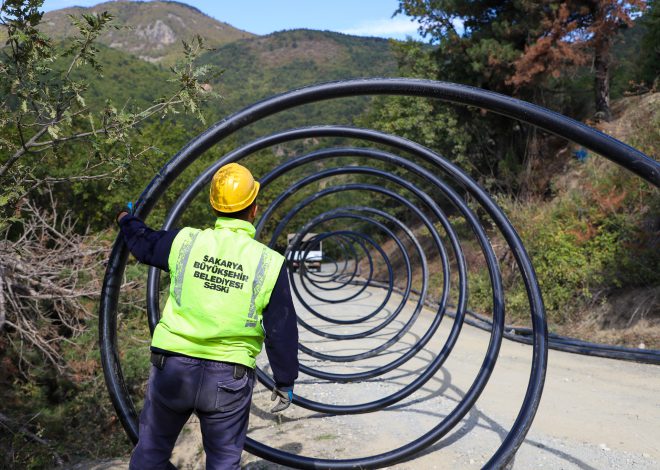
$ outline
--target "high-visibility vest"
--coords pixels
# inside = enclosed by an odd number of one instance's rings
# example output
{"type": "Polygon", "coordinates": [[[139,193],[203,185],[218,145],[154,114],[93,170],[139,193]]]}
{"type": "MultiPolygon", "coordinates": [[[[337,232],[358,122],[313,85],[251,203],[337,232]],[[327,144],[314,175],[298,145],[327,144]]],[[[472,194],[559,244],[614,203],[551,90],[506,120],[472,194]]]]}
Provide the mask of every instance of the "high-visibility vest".
{"type": "Polygon", "coordinates": [[[264,332],[261,320],[262,311],[267,306],[285,257],[253,239],[256,230],[251,223],[237,219],[219,217],[213,229],[183,228],[175,238],[169,255],[170,283],[169,296],[152,339],[153,347],[193,357],[242,364],[254,369],[255,360],[263,345],[264,332]]]}

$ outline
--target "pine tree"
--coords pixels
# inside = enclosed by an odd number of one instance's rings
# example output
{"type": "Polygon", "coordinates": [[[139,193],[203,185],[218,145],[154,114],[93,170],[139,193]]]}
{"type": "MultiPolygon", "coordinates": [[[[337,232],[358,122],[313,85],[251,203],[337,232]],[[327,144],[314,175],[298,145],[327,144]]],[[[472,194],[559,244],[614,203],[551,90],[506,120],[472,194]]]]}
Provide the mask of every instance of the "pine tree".
{"type": "Polygon", "coordinates": [[[540,35],[527,47],[515,64],[515,73],[508,81],[517,86],[529,84],[549,76],[558,77],[567,67],[592,63],[594,74],[594,88],[596,117],[607,121],[611,119],[610,102],[610,82],[611,50],[616,34],[624,28],[634,26],[633,18],[646,8],[646,2],[642,0],[621,1],[617,0],[571,0],[551,3],[552,7],[541,21],[540,35]]]}

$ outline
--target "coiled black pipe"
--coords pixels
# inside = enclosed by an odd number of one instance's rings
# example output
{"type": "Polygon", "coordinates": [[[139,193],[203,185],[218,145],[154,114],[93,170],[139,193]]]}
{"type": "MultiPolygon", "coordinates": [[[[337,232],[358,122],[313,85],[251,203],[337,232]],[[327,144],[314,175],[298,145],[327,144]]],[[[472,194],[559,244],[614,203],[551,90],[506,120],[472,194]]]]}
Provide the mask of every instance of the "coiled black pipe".
{"type": "MultiPolygon", "coordinates": [[[[660,165],[634,149],[575,121],[534,105],[483,90],[449,83],[404,79],[373,79],[331,83],[300,89],[257,103],[219,122],[189,143],[163,167],[142,194],[136,205],[136,215],[145,218],[166,189],[190,163],[216,143],[238,130],[260,119],[296,106],[328,99],[369,94],[394,94],[435,98],[460,104],[476,106],[523,121],[572,140],[618,163],[657,185],[660,181],[660,165]]],[[[302,138],[306,135],[317,137],[351,137],[410,153],[430,163],[437,171],[472,197],[492,220],[508,244],[521,271],[529,300],[532,327],[529,339],[533,346],[532,367],[524,401],[510,432],[485,466],[501,468],[511,459],[529,429],[540,400],[547,361],[547,331],[541,295],[531,263],[519,238],[502,212],[481,188],[458,168],[430,150],[405,139],[368,130],[339,127],[318,127],[284,132],[226,155],[199,177],[202,185],[207,184],[216,168],[280,141],[302,138]]],[[[373,468],[391,464],[413,455],[445,435],[471,408],[486,384],[495,364],[504,326],[504,301],[497,261],[479,222],[453,188],[441,180],[418,170],[416,174],[442,189],[443,196],[468,222],[484,253],[493,290],[494,319],[487,353],[478,375],[462,401],[440,424],[414,441],[384,454],[347,460],[325,460],[293,455],[251,440],[245,445],[248,451],[272,461],[300,468],[373,468]]],[[[137,415],[123,380],[117,349],[116,326],[117,302],[120,282],[127,259],[127,250],[120,238],[115,242],[108,264],[101,295],[100,316],[100,338],[102,363],[111,398],[122,423],[133,441],[137,440],[137,415]]],[[[428,379],[437,371],[458,336],[465,313],[465,283],[459,283],[458,305],[453,330],[435,361],[413,383],[428,379]]],[[[159,318],[156,270],[150,270],[148,284],[149,325],[152,330],[159,318]]],[[[172,225],[198,189],[190,188],[179,199],[168,215],[165,228],[172,225]]],[[[377,406],[387,406],[412,392],[404,388],[377,406]]],[[[301,398],[298,402],[308,408],[338,412],[327,405],[316,405],[301,398]]],[[[452,240],[454,255],[464,271],[463,256],[457,241],[452,240]]],[[[343,413],[364,412],[374,405],[364,404],[343,409],[343,413]]],[[[271,379],[260,370],[260,379],[272,387],[271,379]]],[[[443,227],[447,236],[451,239],[452,228],[443,227]]],[[[396,164],[406,160],[394,154],[396,164]]],[[[430,197],[430,207],[439,207],[430,197]]],[[[444,304],[436,317],[445,313],[444,304]]],[[[335,279],[340,279],[345,272],[341,270],[335,279]]]]}
{"type": "MultiPolygon", "coordinates": [[[[355,242],[348,237],[335,232],[326,232],[326,244],[330,241],[335,241],[340,248],[343,255],[338,258],[342,260],[343,267],[341,269],[336,259],[324,253],[322,255],[322,261],[327,267],[331,262],[334,266],[334,271],[325,273],[319,271],[315,272],[312,278],[309,270],[304,270],[303,273],[306,278],[317,290],[330,291],[339,290],[345,287],[357,276],[358,266],[360,258],[355,248],[355,242]],[[349,269],[349,259],[352,264],[351,273],[346,273],[349,269]],[[332,287],[325,284],[335,283],[332,287]]],[[[317,235],[310,240],[310,245],[318,243],[322,241],[317,235]]],[[[370,253],[367,249],[364,254],[371,262],[370,253]]],[[[360,236],[357,232],[350,231],[352,236],[360,236]]],[[[291,249],[297,249],[297,247],[291,247],[291,249]]]]}

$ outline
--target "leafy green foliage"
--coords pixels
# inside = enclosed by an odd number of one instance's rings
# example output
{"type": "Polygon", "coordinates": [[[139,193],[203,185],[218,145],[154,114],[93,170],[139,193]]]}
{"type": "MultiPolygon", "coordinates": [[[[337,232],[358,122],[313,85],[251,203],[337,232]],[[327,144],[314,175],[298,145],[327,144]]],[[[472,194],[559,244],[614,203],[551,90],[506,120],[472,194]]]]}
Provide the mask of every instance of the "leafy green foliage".
{"type": "Polygon", "coordinates": [[[136,148],[133,140],[137,127],[153,117],[166,115],[182,111],[201,117],[200,102],[215,96],[201,86],[210,74],[210,66],[197,67],[194,62],[205,49],[200,37],[190,44],[184,42],[184,57],[173,69],[173,84],[171,93],[142,108],[118,107],[108,98],[102,107],[92,108],[87,104],[90,76],[82,72],[83,68],[91,69],[93,74],[101,74],[102,68],[98,58],[100,50],[94,43],[102,32],[112,27],[113,17],[106,12],[87,14],[72,20],[79,32],[66,43],[55,44],[39,30],[41,0],[32,0],[23,2],[3,2],[0,12],[0,20],[6,28],[7,44],[0,52],[0,89],[4,91],[0,107],[0,151],[0,181],[2,185],[0,192],[0,227],[5,227],[19,211],[17,205],[21,198],[34,194],[42,187],[58,183],[97,180],[113,183],[125,177],[127,168],[150,148],[136,148]],[[70,161],[75,161],[76,173],[67,172],[70,161]],[[51,176],[52,167],[58,175],[51,176]]]}
{"type": "MultiPolygon", "coordinates": [[[[420,21],[420,29],[436,47],[430,49],[414,43],[401,45],[396,50],[401,75],[463,83],[513,95],[514,89],[505,81],[513,72],[513,62],[520,53],[536,17],[534,2],[501,2],[496,6],[480,2],[429,2],[421,1],[400,1],[400,11],[412,16],[420,21]]],[[[490,190],[518,191],[521,183],[516,176],[523,168],[530,136],[528,128],[515,125],[501,117],[475,109],[432,102],[425,104],[413,104],[414,100],[392,99],[386,100],[388,104],[374,112],[373,122],[376,127],[387,128],[413,138],[417,137],[410,130],[422,135],[425,144],[465,167],[476,178],[490,190]]],[[[525,98],[525,93],[518,91],[517,96],[525,98]]]]}
{"type": "MultiPolygon", "coordinates": [[[[574,162],[570,171],[581,181],[579,185],[560,192],[558,197],[550,201],[535,200],[523,202],[506,199],[500,201],[522,239],[534,265],[551,325],[562,325],[583,309],[596,303],[606,301],[607,297],[618,290],[658,285],[660,281],[660,253],[655,226],[660,217],[660,193],[645,182],[607,161],[592,159],[584,163],[574,162]]],[[[512,264],[508,253],[502,266],[507,290],[507,310],[515,321],[527,321],[529,307],[522,282],[512,264]]],[[[490,289],[485,272],[473,272],[471,276],[471,303],[475,309],[491,311],[490,289]]]]}
{"type": "MultiPolygon", "coordinates": [[[[173,72],[102,45],[96,45],[95,58],[103,67],[99,73],[90,67],[74,68],[71,73],[72,80],[85,82],[84,106],[95,118],[92,122],[86,112],[72,119],[71,129],[89,128],[100,129],[104,121],[125,125],[138,121],[139,128],[130,132],[130,138],[122,140],[123,135],[111,132],[95,143],[86,138],[57,143],[44,161],[48,166],[38,175],[59,183],[53,187],[58,199],[94,228],[107,227],[110,215],[129,200],[135,200],[160,167],[207,125],[201,122],[218,120],[235,110],[278,92],[330,79],[394,74],[395,66],[388,41],[379,39],[358,38],[335,33],[298,30],[278,33],[265,37],[239,41],[216,50],[204,51],[197,41],[190,43],[188,57],[183,53],[173,72]],[[179,98],[178,107],[188,113],[180,114],[163,103],[162,97],[177,94],[179,98]],[[214,98],[206,105],[185,107],[185,100],[191,98],[203,101],[216,97],[218,92],[224,96],[220,106],[214,98]],[[160,111],[143,120],[144,112],[152,110],[155,103],[160,111]],[[204,52],[193,67],[192,56],[204,52]],[[92,165],[96,165],[96,174],[86,175],[92,165]],[[196,87],[181,90],[183,85],[194,83],[196,87]],[[224,71],[221,77],[213,71],[224,71]]],[[[369,98],[331,101],[307,106],[278,115],[243,131],[233,141],[217,145],[190,168],[186,175],[199,171],[238,143],[270,133],[275,129],[326,122],[349,124],[362,112],[369,98]]],[[[188,176],[182,175],[149,221],[161,220],[170,195],[183,188],[188,176]]],[[[211,215],[201,197],[188,211],[195,220],[205,221],[211,215]]],[[[54,74],[63,74],[69,64],[61,57],[50,64],[54,74]]],[[[9,209],[24,193],[15,190],[7,199],[9,209]]]]}

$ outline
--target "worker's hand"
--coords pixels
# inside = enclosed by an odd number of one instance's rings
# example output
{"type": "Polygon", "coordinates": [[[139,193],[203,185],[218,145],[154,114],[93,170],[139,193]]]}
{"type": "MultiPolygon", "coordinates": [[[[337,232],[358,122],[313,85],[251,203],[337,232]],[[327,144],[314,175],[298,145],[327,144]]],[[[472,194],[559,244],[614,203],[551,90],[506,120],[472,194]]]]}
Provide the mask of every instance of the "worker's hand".
{"type": "Polygon", "coordinates": [[[127,204],[126,208],[122,208],[121,210],[117,212],[115,219],[118,224],[124,216],[125,218],[125,216],[133,213],[133,204],[130,200],[127,204]]]}
{"type": "Polygon", "coordinates": [[[130,214],[125,210],[123,209],[119,211],[116,216],[116,222],[119,223],[123,218],[124,217],[130,214]]]}
{"type": "Polygon", "coordinates": [[[271,410],[272,413],[274,413],[282,411],[289,407],[293,400],[293,391],[291,390],[287,391],[281,390],[276,387],[272,390],[271,401],[274,401],[279,398],[279,400],[271,410]]]}

